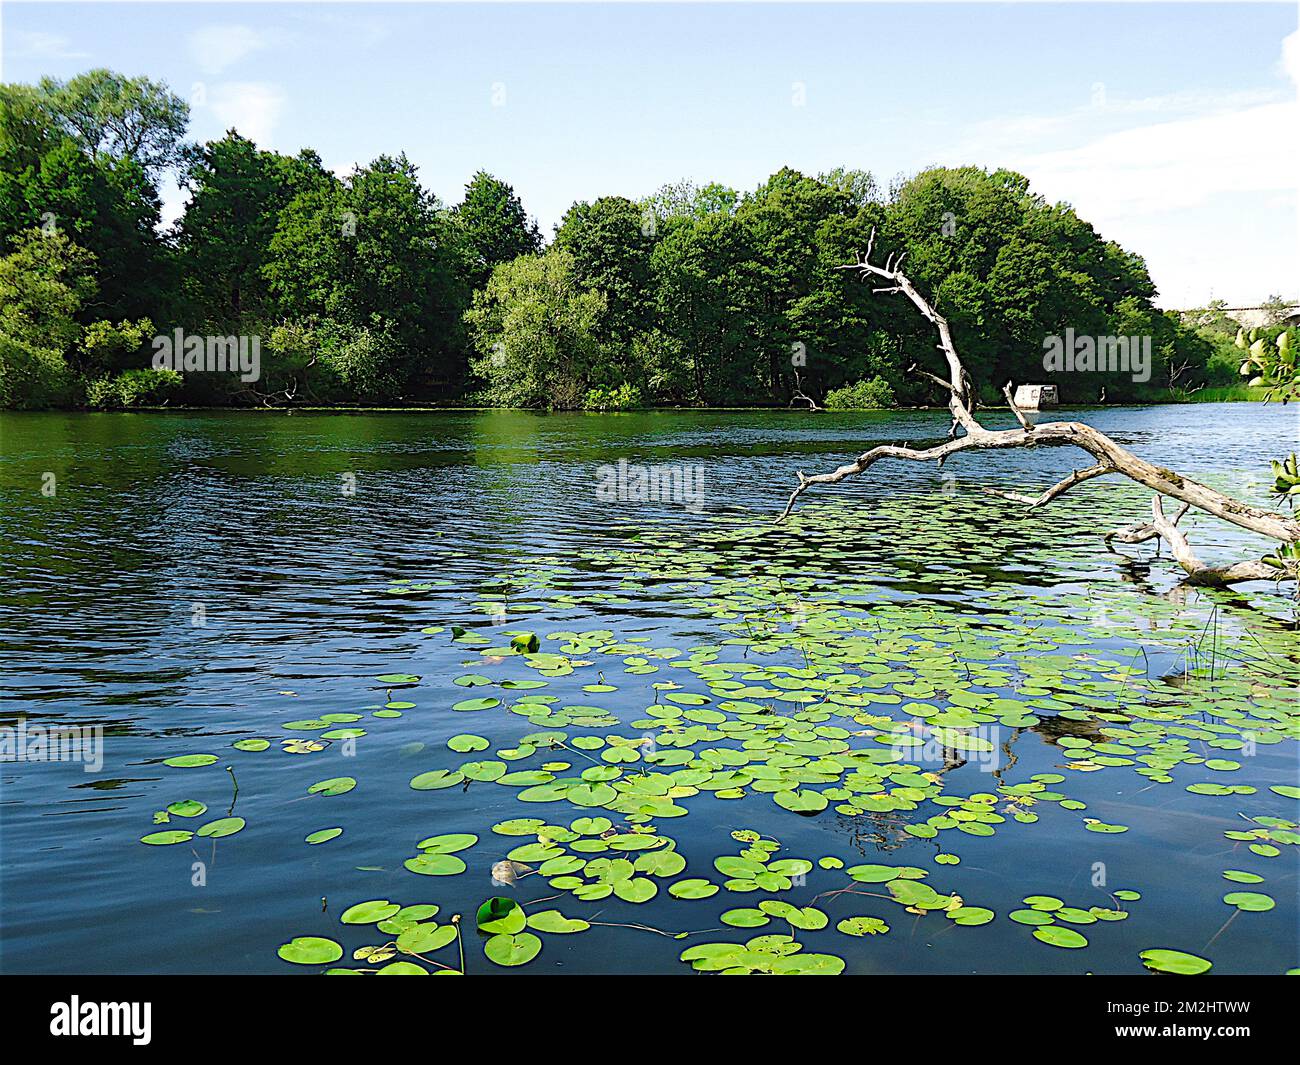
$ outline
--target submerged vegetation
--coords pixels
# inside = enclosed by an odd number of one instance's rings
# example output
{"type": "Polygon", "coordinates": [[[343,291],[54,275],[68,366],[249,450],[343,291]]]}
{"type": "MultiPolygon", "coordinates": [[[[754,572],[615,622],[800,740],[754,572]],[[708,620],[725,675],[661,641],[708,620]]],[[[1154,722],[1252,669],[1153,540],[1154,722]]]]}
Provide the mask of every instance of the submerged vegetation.
{"type": "MultiPolygon", "coordinates": [[[[1194,609],[1141,586],[1092,579],[1091,548],[1039,547],[1060,575],[1052,595],[1026,596],[976,575],[999,565],[998,543],[972,538],[960,565],[934,569],[925,558],[949,537],[927,495],[882,501],[869,516],[847,504],[810,505],[780,530],[728,517],[603,549],[544,559],[483,586],[452,613],[447,580],[395,581],[385,592],[434,615],[417,638],[455,647],[468,669],[450,678],[423,678],[399,660],[374,683],[387,697],[351,712],[285,720],[282,734],[240,738],[238,758],[318,757],[377,728],[405,729],[407,714],[464,716],[442,751],[422,751],[405,801],[423,803],[435,835],[384,844],[411,879],[401,898],[358,898],[266,947],[292,966],[341,974],[419,975],[543,969],[573,936],[640,933],[697,973],[819,975],[871,969],[872,947],[893,937],[978,936],[999,944],[1021,926],[1026,949],[1078,954],[1083,972],[1093,943],[1122,944],[1129,971],[1212,972],[1219,936],[1235,921],[1260,922],[1260,936],[1289,934],[1274,898],[1293,873],[1300,790],[1267,754],[1293,766],[1300,729],[1295,640],[1284,596],[1261,595],[1253,607],[1210,597],[1194,609]],[[1179,804],[1179,795],[1217,811],[1203,820],[1202,878],[1179,888],[1206,900],[1210,922],[1197,938],[1125,933],[1135,907],[1161,907],[1161,896],[1125,856],[1131,820],[1179,804]],[[998,896],[967,897],[963,869],[1002,837],[1039,833],[1084,847],[1092,878],[1009,880],[998,896]],[[683,648],[619,630],[642,603],[668,596],[712,634],[683,648]],[[906,525],[912,532],[892,566],[856,581],[835,566],[867,524],[906,525]],[[796,843],[807,818],[842,825],[845,846],[823,854],[796,843]],[[608,617],[608,627],[571,629],[538,622],[556,613],[587,611],[608,617]],[[1030,738],[1052,751],[1051,769],[1021,770],[1030,738]],[[1134,797],[1122,808],[1096,797],[1122,792],[1134,797]],[[592,571],[607,575],[602,591],[583,583],[592,571]]],[[[174,798],[154,819],[171,825],[205,818],[194,774],[217,773],[215,753],[176,754],[174,798]]],[[[362,776],[321,779],[322,825],[367,782],[362,776]]],[[[1086,530],[1099,500],[1081,494],[1062,502],[1067,520],[1086,530]]],[[[230,813],[198,827],[198,836],[237,836],[244,820],[230,813]]],[[[152,845],[186,842],[191,830],[167,827],[142,837],[152,845]]],[[[944,509],[982,513],[983,500],[943,499],[944,509]]],[[[306,838],[327,851],[341,830],[323,827],[306,838]]]]}

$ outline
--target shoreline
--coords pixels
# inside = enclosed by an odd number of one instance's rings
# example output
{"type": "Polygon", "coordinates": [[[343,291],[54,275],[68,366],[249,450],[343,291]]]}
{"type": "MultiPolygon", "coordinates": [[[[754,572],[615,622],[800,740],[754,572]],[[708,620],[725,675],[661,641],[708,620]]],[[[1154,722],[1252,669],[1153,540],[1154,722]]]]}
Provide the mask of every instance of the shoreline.
{"type": "MultiPolygon", "coordinates": [[[[0,414],[94,414],[193,413],[262,413],[271,414],[312,413],[358,414],[423,412],[430,413],[483,413],[496,411],[543,415],[627,415],[661,413],[781,413],[814,416],[856,414],[886,414],[900,412],[946,412],[947,406],[905,406],[816,411],[776,406],[657,406],[623,410],[548,409],[536,408],[463,405],[411,404],[407,405],[300,405],[276,407],[260,406],[143,405],[127,408],[54,407],[41,409],[3,408],[0,414]]],[[[1258,396],[1236,394],[1226,396],[1208,395],[1203,398],[1189,397],[1180,399],[1133,401],[1118,403],[1066,404],[1024,412],[1040,416],[1074,410],[1103,410],[1192,405],[1207,403],[1258,403],[1263,401],[1263,388],[1258,396]]],[[[1005,404],[982,406],[982,410],[1011,412],[1005,404]]]]}

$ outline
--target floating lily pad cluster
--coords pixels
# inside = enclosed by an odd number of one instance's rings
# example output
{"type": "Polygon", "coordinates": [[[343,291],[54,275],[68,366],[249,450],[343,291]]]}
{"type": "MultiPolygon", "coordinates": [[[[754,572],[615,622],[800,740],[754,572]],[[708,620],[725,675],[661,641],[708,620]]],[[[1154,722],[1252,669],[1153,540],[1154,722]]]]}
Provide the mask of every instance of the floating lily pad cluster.
{"type": "Polygon", "coordinates": [[[1034,938],[1051,946],[1068,949],[1078,949],[1088,946],[1088,940],[1078,927],[1104,922],[1124,921],[1130,914],[1117,903],[1136,901],[1141,898],[1140,893],[1129,889],[1120,889],[1111,893],[1117,904],[1114,908],[1095,906],[1087,908],[1066,905],[1060,898],[1047,895],[1031,895],[1022,900],[1026,908],[1013,911],[1008,915],[1011,920],[1030,927],[1034,938]]]}
{"type": "MultiPolygon", "coordinates": [[[[698,971],[830,974],[889,930],[899,912],[960,928],[1026,926],[1040,944],[1083,952],[1095,925],[1125,920],[1125,894],[1113,892],[1114,906],[1073,906],[1047,892],[1002,915],[929,882],[931,869],[831,855],[791,856],[776,841],[796,819],[835,819],[867,827],[882,846],[929,843],[934,866],[951,867],[1007,834],[1032,834],[1046,821],[1103,857],[1136,832],[1107,810],[1089,810],[1085,780],[1100,772],[1149,801],[1215,803],[1232,825],[1212,830],[1258,866],[1300,843],[1292,784],[1259,784],[1251,772],[1254,753],[1300,741],[1295,632],[1219,602],[1194,608],[1097,575],[1093,510],[1062,511],[1087,547],[1031,546],[1016,556],[1052,575],[1048,594],[1026,593],[1027,573],[1009,569],[996,537],[972,537],[950,566],[952,526],[919,519],[927,503],[918,498],[810,506],[780,530],[731,516],[520,568],[474,592],[458,617],[421,630],[426,639],[459,652],[462,666],[433,685],[400,659],[377,679],[389,692],[370,729],[421,704],[453,733],[442,751],[427,748],[405,798],[437,815],[447,793],[508,797],[519,813],[493,826],[449,824],[398,861],[412,874],[442,876],[504,867],[506,884],[542,882],[565,899],[549,918],[496,901],[477,926],[488,937],[505,936],[485,957],[512,968],[538,959],[544,937],[590,919],[598,907],[680,903],[685,928],[723,927],[729,941],[690,944],[679,956],[698,971]],[[740,846],[690,864],[671,833],[672,820],[735,803],[740,846]],[[705,639],[681,648],[635,632],[626,618],[667,611],[705,639]],[[843,870],[828,892],[875,899],[876,913],[832,919],[806,880],[843,870]],[[890,552],[847,568],[856,538],[878,527],[907,527],[890,552]],[[1027,771],[1017,764],[1026,744],[1051,751],[1050,771],[1027,771]],[[799,937],[839,932],[845,950],[807,951],[799,937]],[[729,933],[753,928],[766,933],[734,943],[729,933]]],[[[360,739],[359,714],[290,720],[282,749],[360,739]]],[[[1233,891],[1206,894],[1260,923],[1276,919],[1247,862],[1234,860],[1233,891]]],[[[1193,973],[1204,959],[1171,946],[1133,947],[1134,968],[1193,973]]],[[[390,594],[446,601],[448,582],[395,581],[390,594]]],[[[978,502],[935,497],[956,523],[985,514],[978,502]]],[[[189,772],[217,759],[193,754],[167,761],[189,772]]],[[[348,777],[316,784],[316,795],[346,795],[348,777]]],[[[336,838],[321,828],[308,842],[336,838]]]]}

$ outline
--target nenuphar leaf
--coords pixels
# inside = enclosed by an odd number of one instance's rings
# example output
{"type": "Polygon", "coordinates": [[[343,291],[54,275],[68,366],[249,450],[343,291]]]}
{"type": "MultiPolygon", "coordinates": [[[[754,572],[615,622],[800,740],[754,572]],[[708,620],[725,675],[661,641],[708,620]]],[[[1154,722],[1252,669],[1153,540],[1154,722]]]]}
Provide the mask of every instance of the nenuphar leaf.
{"type": "Polygon", "coordinates": [[[542,943],[538,937],[527,931],[514,934],[500,934],[492,936],[485,944],[485,954],[492,961],[500,966],[511,967],[527,964],[541,952],[542,943]]]}

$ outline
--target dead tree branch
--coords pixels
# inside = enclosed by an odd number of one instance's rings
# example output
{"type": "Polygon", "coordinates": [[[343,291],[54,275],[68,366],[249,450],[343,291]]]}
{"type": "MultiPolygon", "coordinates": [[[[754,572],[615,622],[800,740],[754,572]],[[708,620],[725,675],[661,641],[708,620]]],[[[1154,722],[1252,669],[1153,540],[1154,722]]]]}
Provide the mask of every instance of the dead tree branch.
{"type": "Polygon", "coordinates": [[[1082,470],[1075,470],[1071,474],[1036,497],[984,487],[985,494],[997,496],[1026,504],[1027,508],[1032,510],[1042,506],[1063,494],[1078,484],[1094,478],[1117,472],[1116,468],[1106,463],[1100,463],[1082,470]]]}
{"type": "Polygon", "coordinates": [[[799,374],[795,370],[795,386],[789,406],[792,410],[796,402],[802,401],[807,403],[809,412],[817,412],[823,410],[813,398],[809,396],[803,391],[799,374]]]}
{"type": "Polygon", "coordinates": [[[1164,514],[1161,496],[1155,494],[1152,499],[1152,519],[1148,522],[1140,522],[1109,533],[1105,538],[1108,545],[1114,541],[1133,545],[1156,538],[1168,544],[1174,558],[1188,575],[1188,584],[1220,587],[1243,581],[1276,580],[1297,575],[1294,564],[1288,561],[1285,568],[1260,560],[1252,560],[1224,566],[1210,566],[1200,560],[1178,524],[1189,509],[1189,504],[1184,504],[1171,520],[1164,514]]]}
{"type": "MultiPolygon", "coordinates": [[[[1158,494],[1167,496],[1244,529],[1286,544],[1300,542],[1300,519],[1249,505],[1192,479],[1146,461],[1087,424],[1069,421],[1034,423],[1015,405],[1011,382],[1004,387],[1004,395],[1020,427],[990,431],[975,416],[974,388],[956,349],[947,320],[925,299],[899,267],[903,257],[890,254],[883,267],[870,261],[876,236],[873,230],[866,253],[855,262],[840,267],[883,282],[875,292],[901,292],[936,329],[948,370],[947,378],[911,368],[946,388],[952,421],[948,442],[927,448],[891,445],[877,446],[831,472],[808,476],[799,470],[798,482],[777,522],[788,519],[799,496],[813,485],[835,483],[865,471],[881,459],[942,462],[951,455],[962,451],[1063,446],[1077,447],[1093,456],[1096,465],[1074,473],[1038,496],[1000,493],[1034,508],[1043,506],[1083,481],[1116,472],[1158,494]]],[[[1280,570],[1262,562],[1218,569],[1199,563],[1189,546],[1175,546],[1174,539],[1186,545],[1186,537],[1156,510],[1156,519],[1140,527],[1151,532],[1132,540],[1115,533],[1111,539],[1131,543],[1159,537],[1170,543],[1176,558],[1193,579],[1208,583],[1228,583],[1241,580],[1276,579],[1280,570]]],[[[1138,536],[1135,526],[1124,534],[1138,536]]]]}

